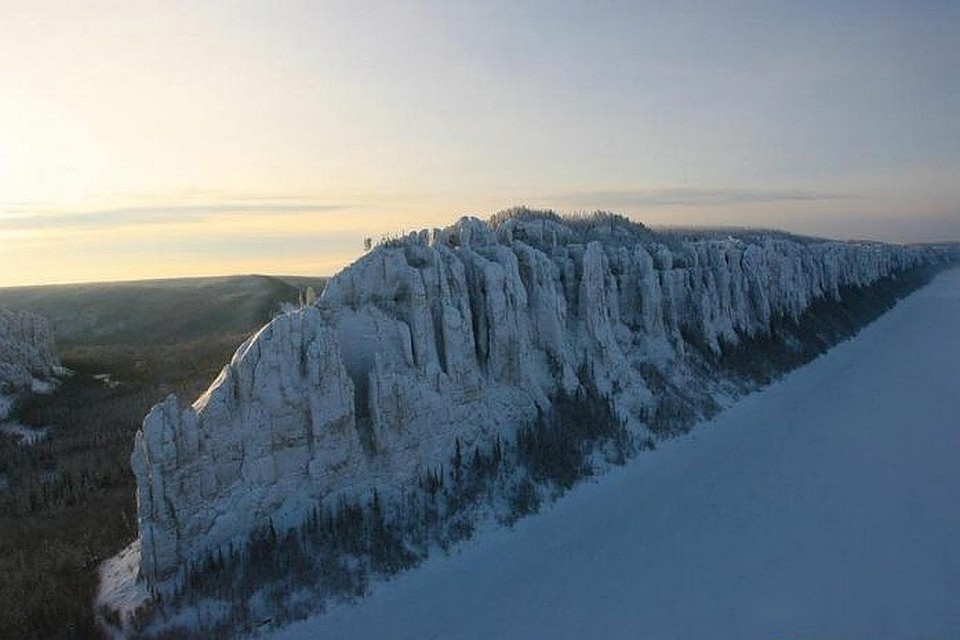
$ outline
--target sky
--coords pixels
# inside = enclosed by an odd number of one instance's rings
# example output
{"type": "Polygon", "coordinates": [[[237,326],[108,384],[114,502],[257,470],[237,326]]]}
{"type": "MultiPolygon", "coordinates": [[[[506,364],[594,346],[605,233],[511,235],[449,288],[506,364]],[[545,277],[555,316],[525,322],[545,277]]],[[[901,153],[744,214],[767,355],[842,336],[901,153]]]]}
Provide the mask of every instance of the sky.
{"type": "Polygon", "coordinates": [[[462,215],[488,216],[503,208],[524,204],[567,212],[611,210],[651,225],[751,225],[832,237],[902,242],[960,240],[960,7],[956,0],[791,2],[487,1],[483,2],[139,1],[0,0],[0,286],[228,273],[331,274],[363,253],[363,240],[452,223],[462,215]]]}

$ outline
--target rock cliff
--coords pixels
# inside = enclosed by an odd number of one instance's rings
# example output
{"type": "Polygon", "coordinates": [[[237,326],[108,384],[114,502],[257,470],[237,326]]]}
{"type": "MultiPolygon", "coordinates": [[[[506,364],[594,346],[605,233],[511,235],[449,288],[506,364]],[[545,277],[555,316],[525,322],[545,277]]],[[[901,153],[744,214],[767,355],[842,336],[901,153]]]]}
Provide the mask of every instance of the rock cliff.
{"type": "Polygon", "coordinates": [[[40,316],[28,312],[0,309],[0,396],[12,397],[31,390],[35,385],[51,381],[60,365],[55,349],[53,334],[46,320],[40,316]]]}
{"type": "Polygon", "coordinates": [[[701,415],[725,394],[738,392],[729,372],[720,371],[715,359],[746,341],[769,335],[776,323],[799,319],[816,300],[842,301],[845,291],[863,288],[943,259],[936,250],[867,243],[841,243],[762,233],[714,234],[695,239],[656,234],[624,218],[602,215],[574,220],[520,210],[485,222],[466,217],[447,229],[420,232],[381,244],[332,279],[316,304],[277,317],[243,345],[207,392],[187,408],[172,396],[152,409],[137,436],[131,463],[136,476],[141,548],[140,573],[151,585],[160,585],[206,551],[234,542],[268,521],[278,527],[299,522],[317,503],[375,488],[388,494],[449,457],[455,440],[467,447],[512,435],[558,394],[587,384],[609,398],[633,431],[644,433],[663,412],[664,379],[695,415],[701,415]]]}

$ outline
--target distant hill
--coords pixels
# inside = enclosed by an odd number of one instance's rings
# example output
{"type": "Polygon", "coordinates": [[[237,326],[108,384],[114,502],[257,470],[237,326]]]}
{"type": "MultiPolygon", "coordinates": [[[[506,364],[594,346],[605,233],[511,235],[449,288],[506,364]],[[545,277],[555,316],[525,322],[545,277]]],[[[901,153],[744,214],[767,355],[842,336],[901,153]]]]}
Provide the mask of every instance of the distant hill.
{"type": "Polygon", "coordinates": [[[323,279],[299,277],[286,278],[257,275],[235,276],[21,287],[0,289],[0,307],[34,312],[47,318],[53,328],[58,344],[63,347],[99,344],[171,344],[195,341],[212,336],[221,336],[249,332],[270,320],[283,303],[296,303],[300,290],[310,286],[322,290],[323,279]]]}

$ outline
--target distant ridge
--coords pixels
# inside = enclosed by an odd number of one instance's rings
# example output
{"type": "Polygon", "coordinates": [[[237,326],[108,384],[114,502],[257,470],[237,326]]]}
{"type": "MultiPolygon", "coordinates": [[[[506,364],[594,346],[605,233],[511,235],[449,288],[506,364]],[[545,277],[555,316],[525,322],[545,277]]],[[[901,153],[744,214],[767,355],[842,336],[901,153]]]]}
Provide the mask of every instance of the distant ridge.
{"type": "Polygon", "coordinates": [[[310,285],[322,289],[323,278],[239,275],[235,276],[163,279],[97,283],[0,288],[0,306],[34,312],[48,318],[58,341],[65,346],[105,343],[158,344],[199,340],[207,337],[244,333],[270,320],[283,304],[296,302],[299,288],[310,285]]]}

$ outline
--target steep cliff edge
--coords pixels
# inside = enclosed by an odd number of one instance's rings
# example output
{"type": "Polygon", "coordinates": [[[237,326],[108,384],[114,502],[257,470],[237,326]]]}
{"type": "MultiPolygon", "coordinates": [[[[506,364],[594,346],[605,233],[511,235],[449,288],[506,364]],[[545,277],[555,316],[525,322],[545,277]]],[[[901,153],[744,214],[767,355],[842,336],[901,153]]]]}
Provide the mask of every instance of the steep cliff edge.
{"type": "Polygon", "coordinates": [[[549,408],[553,398],[588,387],[607,398],[634,434],[682,428],[752,385],[743,372],[726,365],[742,345],[791,338],[779,329],[802,320],[813,304],[843,304],[846,293],[862,291],[946,260],[944,251],[868,243],[846,243],[755,233],[681,241],[612,215],[570,220],[521,210],[486,223],[466,217],[447,229],[420,232],[382,244],[333,278],[315,305],[279,316],[243,345],[204,395],[186,409],[174,396],[153,408],[137,436],[131,464],[137,479],[141,579],[159,589],[205,553],[239,541],[265,523],[278,529],[301,522],[317,504],[376,490],[389,497],[450,457],[451,451],[509,438],[549,408]]]}
{"type": "Polygon", "coordinates": [[[60,367],[60,363],[55,350],[53,334],[45,319],[33,313],[0,309],[0,419],[6,417],[7,405],[12,398],[51,381],[60,367]]]}

